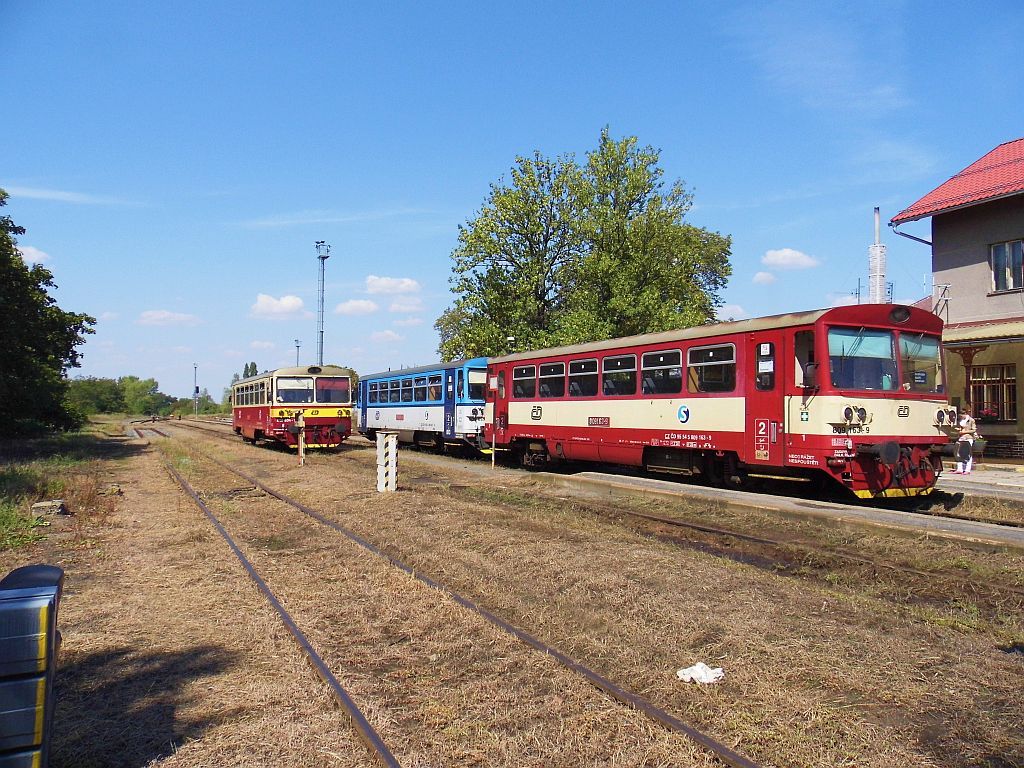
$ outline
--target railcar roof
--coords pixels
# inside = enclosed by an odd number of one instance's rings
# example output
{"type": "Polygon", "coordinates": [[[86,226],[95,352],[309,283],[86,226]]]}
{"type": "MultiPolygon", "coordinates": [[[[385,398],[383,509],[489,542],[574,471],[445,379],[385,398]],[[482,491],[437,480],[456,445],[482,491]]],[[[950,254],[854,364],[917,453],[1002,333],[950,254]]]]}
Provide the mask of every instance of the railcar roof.
{"type": "Polygon", "coordinates": [[[428,365],[408,368],[402,368],[370,374],[360,375],[360,381],[379,378],[403,377],[420,373],[435,372],[453,368],[458,368],[470,363],[479,362],[480,367],[486,367],[487,362],[487,358],[483,357],[469,358],[447,362],[440,362],[428,365]]]}
{"type": "Polygon", "coordinates": [[[234,382],[231,386],[260,380],[272,376],[341,376],[354,374],[354,370],[347,367],[329,365],[319,366],[308,365],[310,366],[295,366],[269,370],[234,382]],[[320,368],[319,372],[312,372],[310,368],[320,368]]]}
{"type": "MultiPolygon", "coordinates": [[[[837,307],[776,315],[752,319],[714,323],[693,327],[538,350],[534,350],[492,358],[491,363],[511,362],[542,357],[565,356],[632,346],[657,345],[689,340],[813,324],[827,314],[833,314],[838,322],[865,322],[868,313],[878,312],[878,324],[887,325],[889,313],[896,307],[903,305],[886,304],[882,305],[857,305],[845,307],[837,307]]],[[[907,307],[913,317],[928,324],[938,320],[941,333],[941,321],[933,315],[917,308],[907,307]],[[923,320],[930,315],[932,320],[923,320]]]]}

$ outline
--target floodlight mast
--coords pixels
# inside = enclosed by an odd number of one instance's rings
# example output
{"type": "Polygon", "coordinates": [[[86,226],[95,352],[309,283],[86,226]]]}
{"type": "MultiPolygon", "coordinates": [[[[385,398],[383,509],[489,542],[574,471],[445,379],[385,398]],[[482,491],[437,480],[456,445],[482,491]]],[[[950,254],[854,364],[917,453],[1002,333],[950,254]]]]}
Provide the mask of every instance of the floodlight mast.
{"type": "Polygon", "coordinates": [[[317,256],[319,260],[319,292],[318,315],[318,365],[322,367],[323,363],[324,321],[324,296],[325,264],[330,252],[331,246],[322,240],[315,243],[315,247],[317,251],[317,256]]]}

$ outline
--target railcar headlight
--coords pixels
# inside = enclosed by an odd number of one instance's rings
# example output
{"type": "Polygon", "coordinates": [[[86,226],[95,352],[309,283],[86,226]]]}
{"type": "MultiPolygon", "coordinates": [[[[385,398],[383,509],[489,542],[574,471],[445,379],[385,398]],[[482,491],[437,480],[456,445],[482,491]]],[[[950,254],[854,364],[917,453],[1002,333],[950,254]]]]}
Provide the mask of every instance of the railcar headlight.
{"type": "Polygon", "coordinates": [[[856,411],[858,420],[862,423],[866,423],[867,419],[867,413],[865,407],[857,407],[856,411]]]}
{"type": "Polygon", "coordinates": [[[935,417],[936,423],[940,425],[944,423],[946,417],[946,413],[942,408],[936,411],[935,417]]]}
{"type": "Polygon", "coordinates": [[[948,421],[952,424],[956,424],[957,420],[957,413],[955,409],[950,409],[948,412],[948,421]]]}
{"type": "Polygon", "coordinates": [[[843,411],[843,417],[846,422],[851,422],[854,418],[855,412],[852,406],[847,405],[843,411]]]}

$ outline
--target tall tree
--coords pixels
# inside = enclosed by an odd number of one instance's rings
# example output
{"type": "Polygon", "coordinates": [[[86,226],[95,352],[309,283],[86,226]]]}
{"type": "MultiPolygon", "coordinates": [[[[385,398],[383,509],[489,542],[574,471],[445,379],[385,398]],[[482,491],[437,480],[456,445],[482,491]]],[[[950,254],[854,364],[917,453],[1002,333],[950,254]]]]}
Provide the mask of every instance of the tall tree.
{"type": "Polygon", "coordinates": [[[77,377],[68,381],[67,401],[72,407],[83,414],[88,415],[99,413],[114,413],[123,411],[125,407],[123,393],[117,380],[108,378],[84,377],[77,377]]]}
{"type": "Polygon", "coordinates": [[[698,325],[714,318],[720,302],[719,294],[732,270],[729,262],[731,239],[683,221],[692,206],[692,196],[678,179],[667,188],[663,180],[664,171],[659,167],[660,152],[649,146],[640,148],[636,137],[613,140],[607,128],[602,131],[598,149],[589,153],[585,173],[586,214],[579,222],[589,247],[574,297],[574,305],[582,314],[581,320],[592,329],[592,338],[609,338],[698,325]]]}
{"type": "MultiPolygon", "coordinates": [[[[78,347],[92,330],[95,318],[61,310],[47,290],[55,287],[52,274],[39,264],[28,267],[17,249],[16,236],[26,232],[7,215],[0,219],[0,336],[3,346],[3,363],[0,367],[0,435],[10,435],[55,428],[71,428],[81,422],[82,415],[74,411],[65,400],[67,385],[65,374],[68,369],[79,365],[78,347]]],[[[7,193],[0,188],[0,206],[6,205],[7,193]]]]}
{"type": "Polygon", "coordinates": [[[453,306],[443,313],[435,325],[441,336],[440,352],[446,359],[504,352],[523,343],[555,342],[564,335],[559,323],[584,250],[580,234],[573,222],[580,216],[579,203],[580,170],[571,157],[548,159],[536,151],[532,158],[519,157],[511,173],[511,184],[492,184],[488,199],[475,219],[459,229],[459,244],[451,256],[455,262],[451,283],[458,296],[453,306]]]}
{"type": "Polygon", "coordinates": [[[572,343],[691,326],[713,318],[729,273],[730,238],[689,224],[684,219],[693,201],[680,180],[665,188],[658,150],[639,146],[636,137],[613,140],[606,128],[582,167],[570,156],[548,160],[536,152],[532,158],[517,158],[510,185],[494,184],[480,213],[460,229],[451,282],[457,300],[434,324],[441,337],[440,352],[445,359],[572,343]]]}

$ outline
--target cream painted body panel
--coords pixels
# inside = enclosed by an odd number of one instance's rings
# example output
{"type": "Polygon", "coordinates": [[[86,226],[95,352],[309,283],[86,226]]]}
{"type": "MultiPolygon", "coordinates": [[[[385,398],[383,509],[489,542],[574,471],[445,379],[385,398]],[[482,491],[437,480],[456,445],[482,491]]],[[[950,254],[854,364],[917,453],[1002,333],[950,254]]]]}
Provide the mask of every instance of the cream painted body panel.
{"type": "Polygon", "coordinates": [[[788,397],[786,432],[791,437],[791,443],[796,444],[801,436],[836,436],[867,439],[900,437],[939,441],[956,432],[947,425],[939,426],[935,420],[936,410],[951,408],[942,400],[923,401],[889,397],[885,399],[815,395],[810,397],[788,397]],[[843,411],[847,405],[866,409],[868,415],[865,423],[854,421],[848,425],[843,418],[843,411]]]}
{"type": "MultiPolygon", "coordinates": [[[[534,400],[509,402],[509,424],[524,426],[592,427],[672,431],[681,429],[700,432],[718,431],[727,432],[744,432],[745,402],[744,397],[715,397],[665,399],[534,400]],[[593,424],[591,419],[608,419],[607,423],[593,424]]],[[[487,418],[492,419],[492,412],[488,409],[487,418]]]]}

